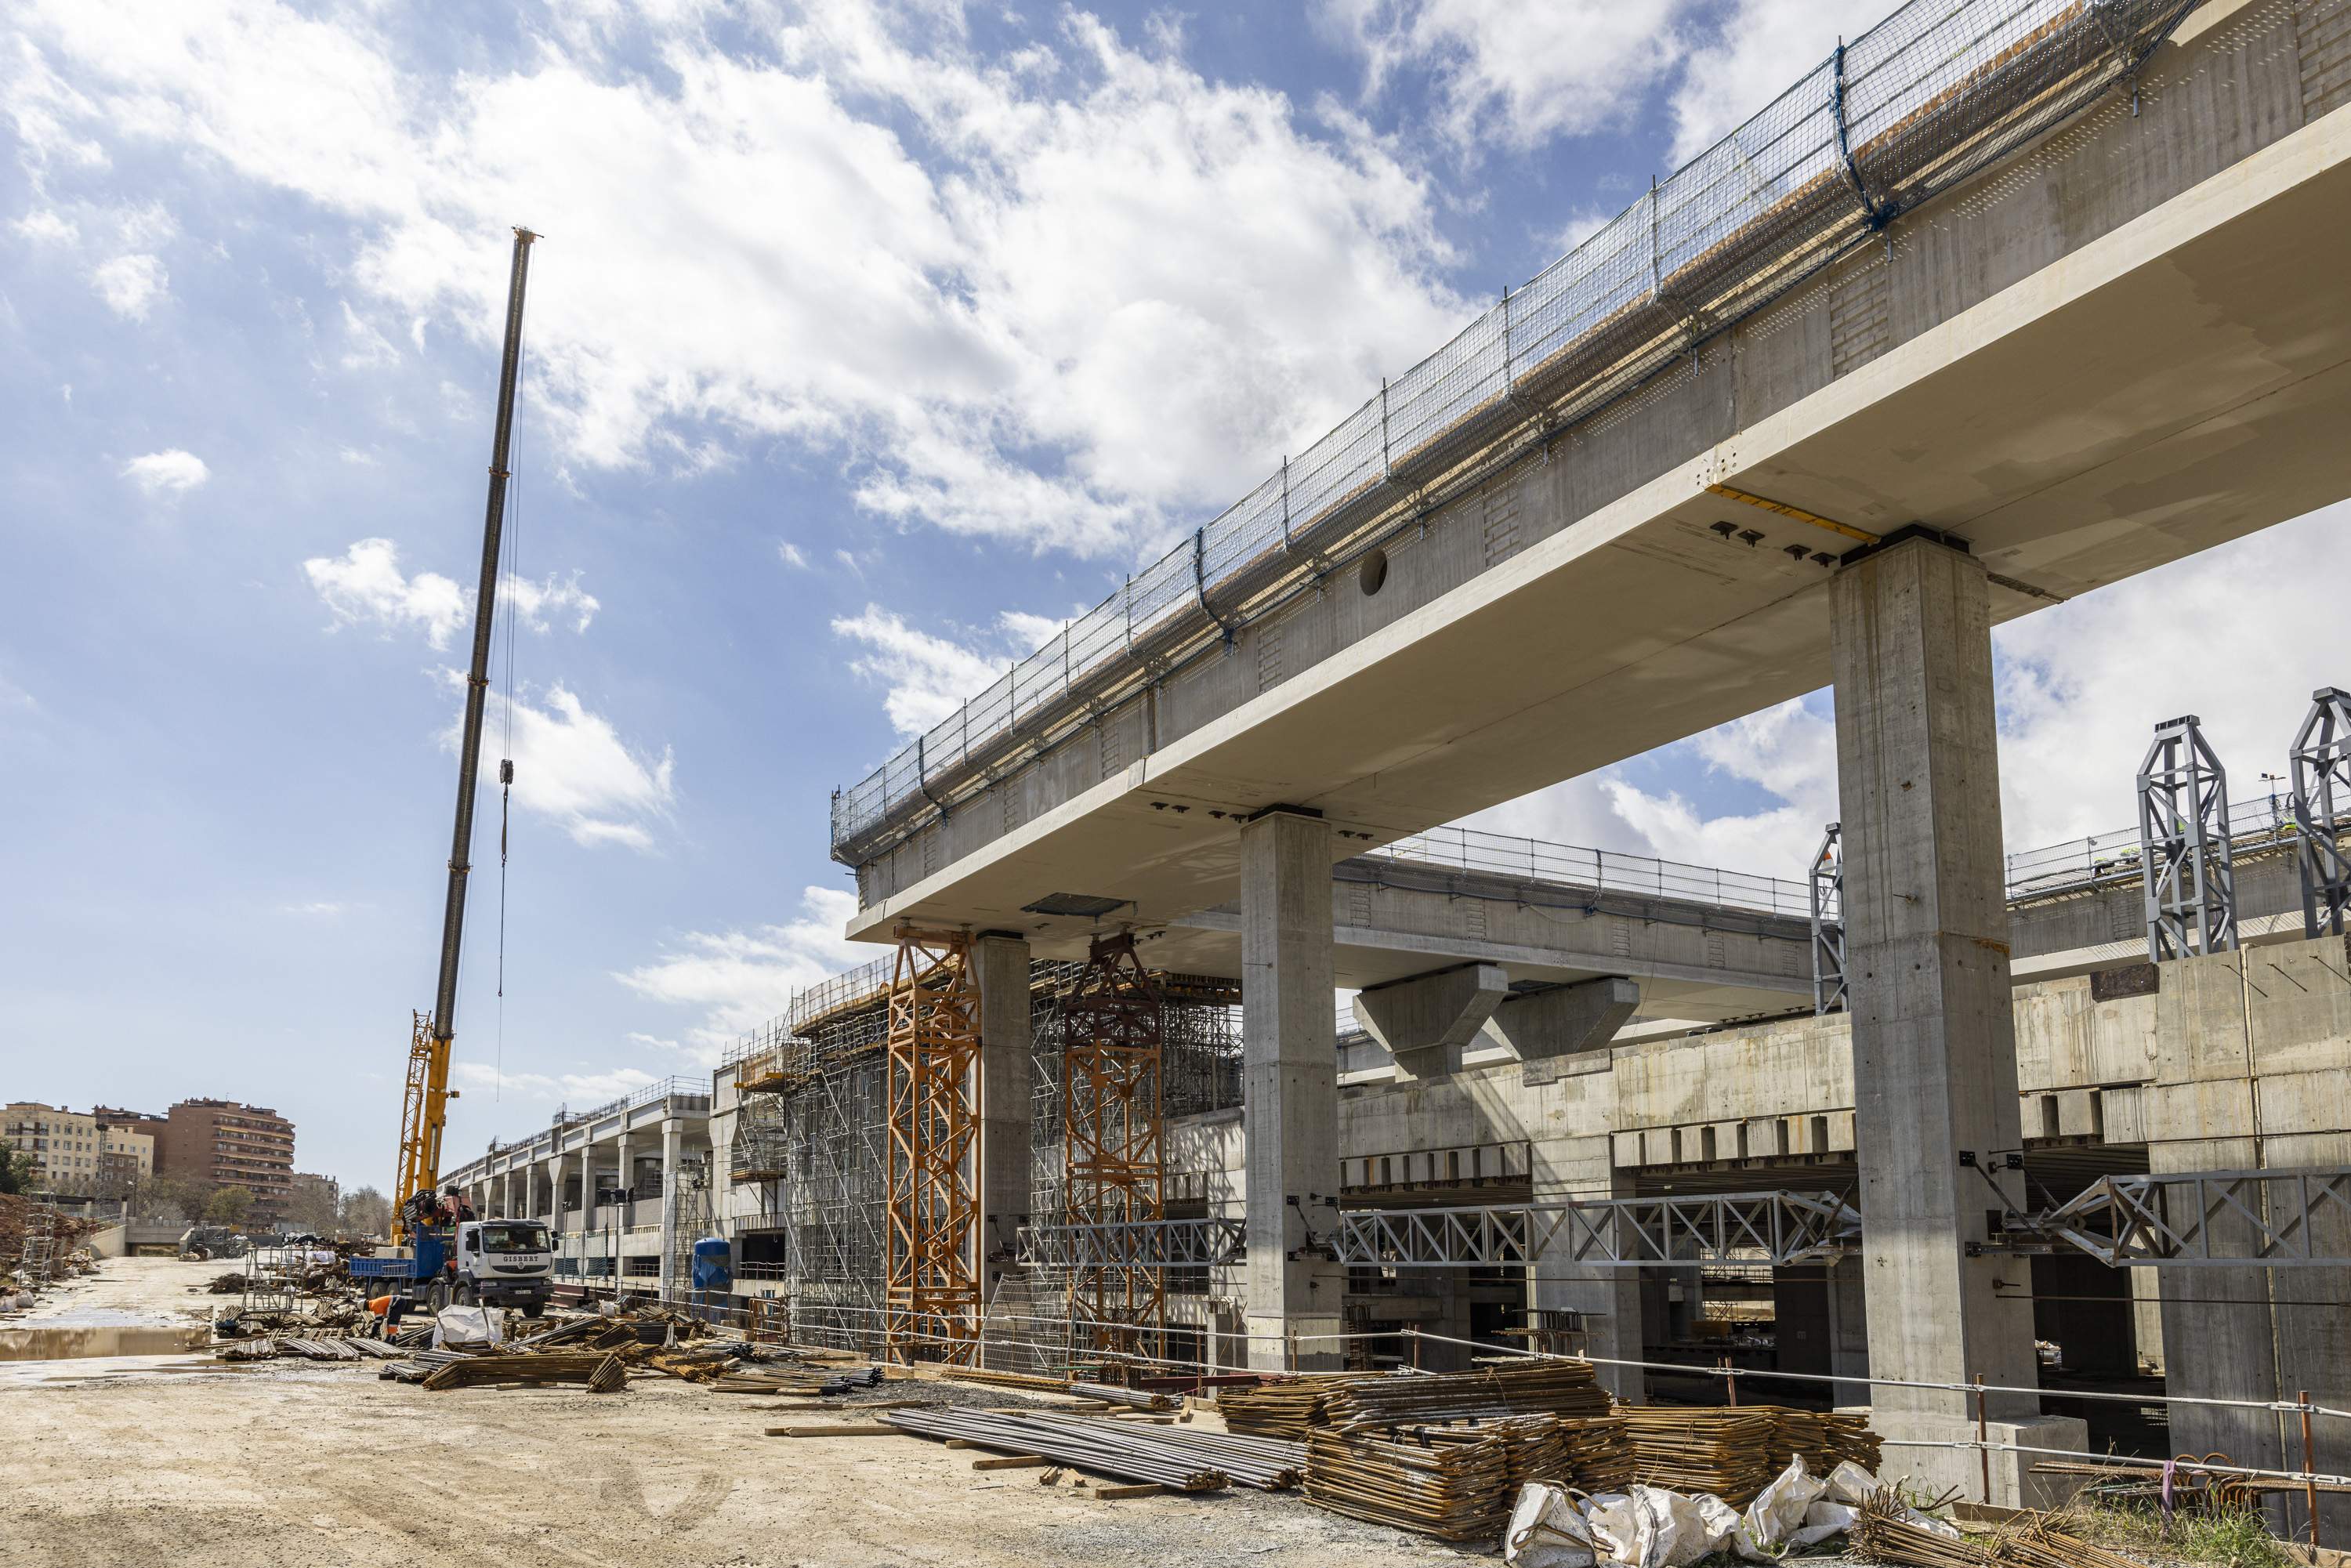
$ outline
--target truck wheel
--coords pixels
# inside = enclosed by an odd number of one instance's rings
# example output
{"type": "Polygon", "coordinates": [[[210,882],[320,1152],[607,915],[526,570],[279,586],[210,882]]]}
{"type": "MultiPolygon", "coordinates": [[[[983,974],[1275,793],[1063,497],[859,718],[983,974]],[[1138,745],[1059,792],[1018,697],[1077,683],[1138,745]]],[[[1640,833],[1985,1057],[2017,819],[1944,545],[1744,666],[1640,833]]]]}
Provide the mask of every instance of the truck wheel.
{"type": "Polygon", "coordinates": [[[436,1313],[450,1305],[450,1288],[446,1281],[436,1279],[429,1287],[426,1293],[426,1303],[429,1309],[436,1313]]]}
{"type": "Polygon", "coordinates": [[[543,1316],[545,1306],[544,1302],[533,1301],[526,1304],[522,1310],[527,1319],[537,1320],[543,1316]]]}
{"type": "Polygon", "coordinates": [[[478,1305],[478,1294],[475,1287],[470,1283],[461,1283],[455,1288],[455,1298],[456,1304],[468,1307],[478,1305]]]}

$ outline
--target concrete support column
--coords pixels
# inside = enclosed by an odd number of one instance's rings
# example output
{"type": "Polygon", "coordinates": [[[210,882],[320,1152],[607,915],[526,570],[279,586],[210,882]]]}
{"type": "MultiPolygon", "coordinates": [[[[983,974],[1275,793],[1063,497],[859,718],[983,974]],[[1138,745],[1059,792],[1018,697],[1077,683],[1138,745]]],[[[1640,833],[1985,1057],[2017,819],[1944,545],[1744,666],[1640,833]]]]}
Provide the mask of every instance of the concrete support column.
{"type": "MultiPolygon", "coordinates": [[[[1841,569],[1830,583],[1846,929],[1870,1366],[1877,1377],[1960,1383],[1980,1373],[1991,1384],[2031,1388],[2037,1381],[2029,1294],[1996,1283],[2027,1277],[2017,1260],[1969,1255],[1970,1245],[1991,1239],[1987,1212],[2023,1205],[2020,1176],[2000,1166],[2021,1145],[1987,584],[1984,566],[1957,544],[1916,534],[1885,545],[1841,569]]],[[[1973,1436],[1970,1399],[1961,1393],[1874,1388],[1874,1424],[1887,1438],[1931,1441],[1973,1436]]],[[[1979,1491],[1977,1455],[1962,1450],[1892,1448],[1888,1457],[1937,1488],[1954,1483],[1979,1491]]],[[[2040,1447],[2079,1447],[2080,1423],[2043,1426],[2035,1396],[1996,1396],[1988,1406],[1998,1426],[2030,1423],[2040,1447]]],[[[1994,1455],[1994,1502],[2016,1504],[2026,1456],[1994,1455]]]]}
{"type": "MultiPolygon", "coordinates": [[[[1330,824],[1313,813],[1277,806],[1240,829],[1247,1259],[1245,1322],[1250,1366],[1262,1369],[1284,1365],[1287,1335],[1333,1335],[1343,1329],[1343,1271],[1333,1262],[1304,1255],[1310,1227],[1329,1230],[1339,1181],[1330,824]]],[[[1307,1339],[1296,1364],[1319,1370],[1341,1365],[1342,1343],[1334,1339],[1307,1339]]]]}
{"type": "Polygon", "coordinates": [[[973,941],[972,958],[980,994],[979,1134],[977,1187],[981,1209],[981,1280],[983,1302],[994,1300],[998,1281],[1017,1254],[1019,1227],[1027,1221],[1029,1207],[1032,1031],[1030,999],[1030,949],[1027,940],[1009,933],[985,933],[973,941]]]}
{"type": "Polygon", "coordinates": [[[677,1278],[675,1260],[682,1246],[674,1231],[684,1221],[678,1185],[681,1178],[682,1126],[675,1118],[665,1118],[661,1124],[662,1179],[660,1293],[664,1299],[683,1294],[691,1285],[690,1278],[677,1278]]]}
{"type": "MultiPolygon", "coordinates": [[[[622,1189],[632,1189],[634,1180],[632,1139],[625,1125],[617,1142],[617,1170],[615,1186],[622,1189]]],[[[635,1222],[633,1202],[623,1205],[620,1221],[623,1228],[635,1222]]]]}

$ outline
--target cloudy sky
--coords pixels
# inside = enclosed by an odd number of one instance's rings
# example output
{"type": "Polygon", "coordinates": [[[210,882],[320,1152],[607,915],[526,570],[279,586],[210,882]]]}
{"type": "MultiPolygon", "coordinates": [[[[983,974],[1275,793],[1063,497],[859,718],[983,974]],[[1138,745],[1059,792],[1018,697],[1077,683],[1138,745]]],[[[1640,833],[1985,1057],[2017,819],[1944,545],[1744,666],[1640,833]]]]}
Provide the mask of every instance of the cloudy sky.
{"type": "MultiPolygon", "coordinates": [[[[486,753],[517,762],[503,884],[495,788],[484,799],[459,1035],[453,1155],[671,1073],[694,1073],[803,984],[865,954],[838,940],[850,883],[826,856],[827,797],[1294,450],[1886,8],[1879,0],[1339,0],[1177,7],[906,0],[540,0],[518,5],[18,0],[0,21],[0,557],[10,612],[0,622],[0,975],[5,1096],[152,1105],[205,1092],[273,1104],[299,1124],[299,1166],[381,1184],[390,1170],[410,1009],[429,1006],[510,225],[538,228],[512,507],[512,674],[502,646],[486,753]]],[[[2327,586],[2299,563],[2340,533],[2325,515],[2023,622],[2001,637],[2009,836],[2018,847],[2126,824],[2131,772],[2154,719],[2198,709],[2248,791],[2274,768],[2312,685],[2349,676],[2306,630],[2327,586]],[[2209,628],[2230,650],[2147,690],[2147,645],[2182,623],[2209,628]]],[[[1794,876],[1835,800],[1828,705],[1822,695],[1489,813],[1489,826],[1794,876]]]]}

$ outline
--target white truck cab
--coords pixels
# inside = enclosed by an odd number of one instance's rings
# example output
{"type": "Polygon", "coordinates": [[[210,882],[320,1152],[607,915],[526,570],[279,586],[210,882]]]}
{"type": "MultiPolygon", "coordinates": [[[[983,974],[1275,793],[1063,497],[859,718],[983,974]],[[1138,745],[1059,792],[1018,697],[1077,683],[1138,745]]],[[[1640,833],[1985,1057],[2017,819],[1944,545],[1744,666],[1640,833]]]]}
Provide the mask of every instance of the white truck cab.
{"type": "Polygon", "coordinates": [[[528,1317],[539,1317],[549,1299],[552,1286],[552,1254],[549,1228],[536,1220],[469,1220],[459,1225],[455,1241],[453,1293],[456,1301],[467,1304],[520,1307],[528,1317]]]}

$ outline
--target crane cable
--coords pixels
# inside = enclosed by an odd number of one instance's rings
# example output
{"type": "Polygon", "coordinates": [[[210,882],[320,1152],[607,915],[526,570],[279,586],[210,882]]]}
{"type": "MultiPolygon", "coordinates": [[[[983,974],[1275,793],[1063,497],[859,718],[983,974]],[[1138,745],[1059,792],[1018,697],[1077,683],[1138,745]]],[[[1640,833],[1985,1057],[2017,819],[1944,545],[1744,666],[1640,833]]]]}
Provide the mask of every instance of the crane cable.
{"type": "MultiPolygon", "coordinates": [[[[520,584],[519,545],[523,510],[519,476],[522,467],[517,453],[508,457],[510,517],[504,538],[508,604],[505,625],[505,685],[502,695],[502,756],[499,769],[501,789],[499,905],[496,975],[496,1037],[494,1067],[494,1101],[502,1100],[502,1080],[509,812],[514,768],[513,752],[514,713],[517,692],[514,671],[517,625],[522,611],[516,595],[520,584]]],[[[520,390],[525,356],[518,344],[517,355],[517,390],[520,390]]]]}

